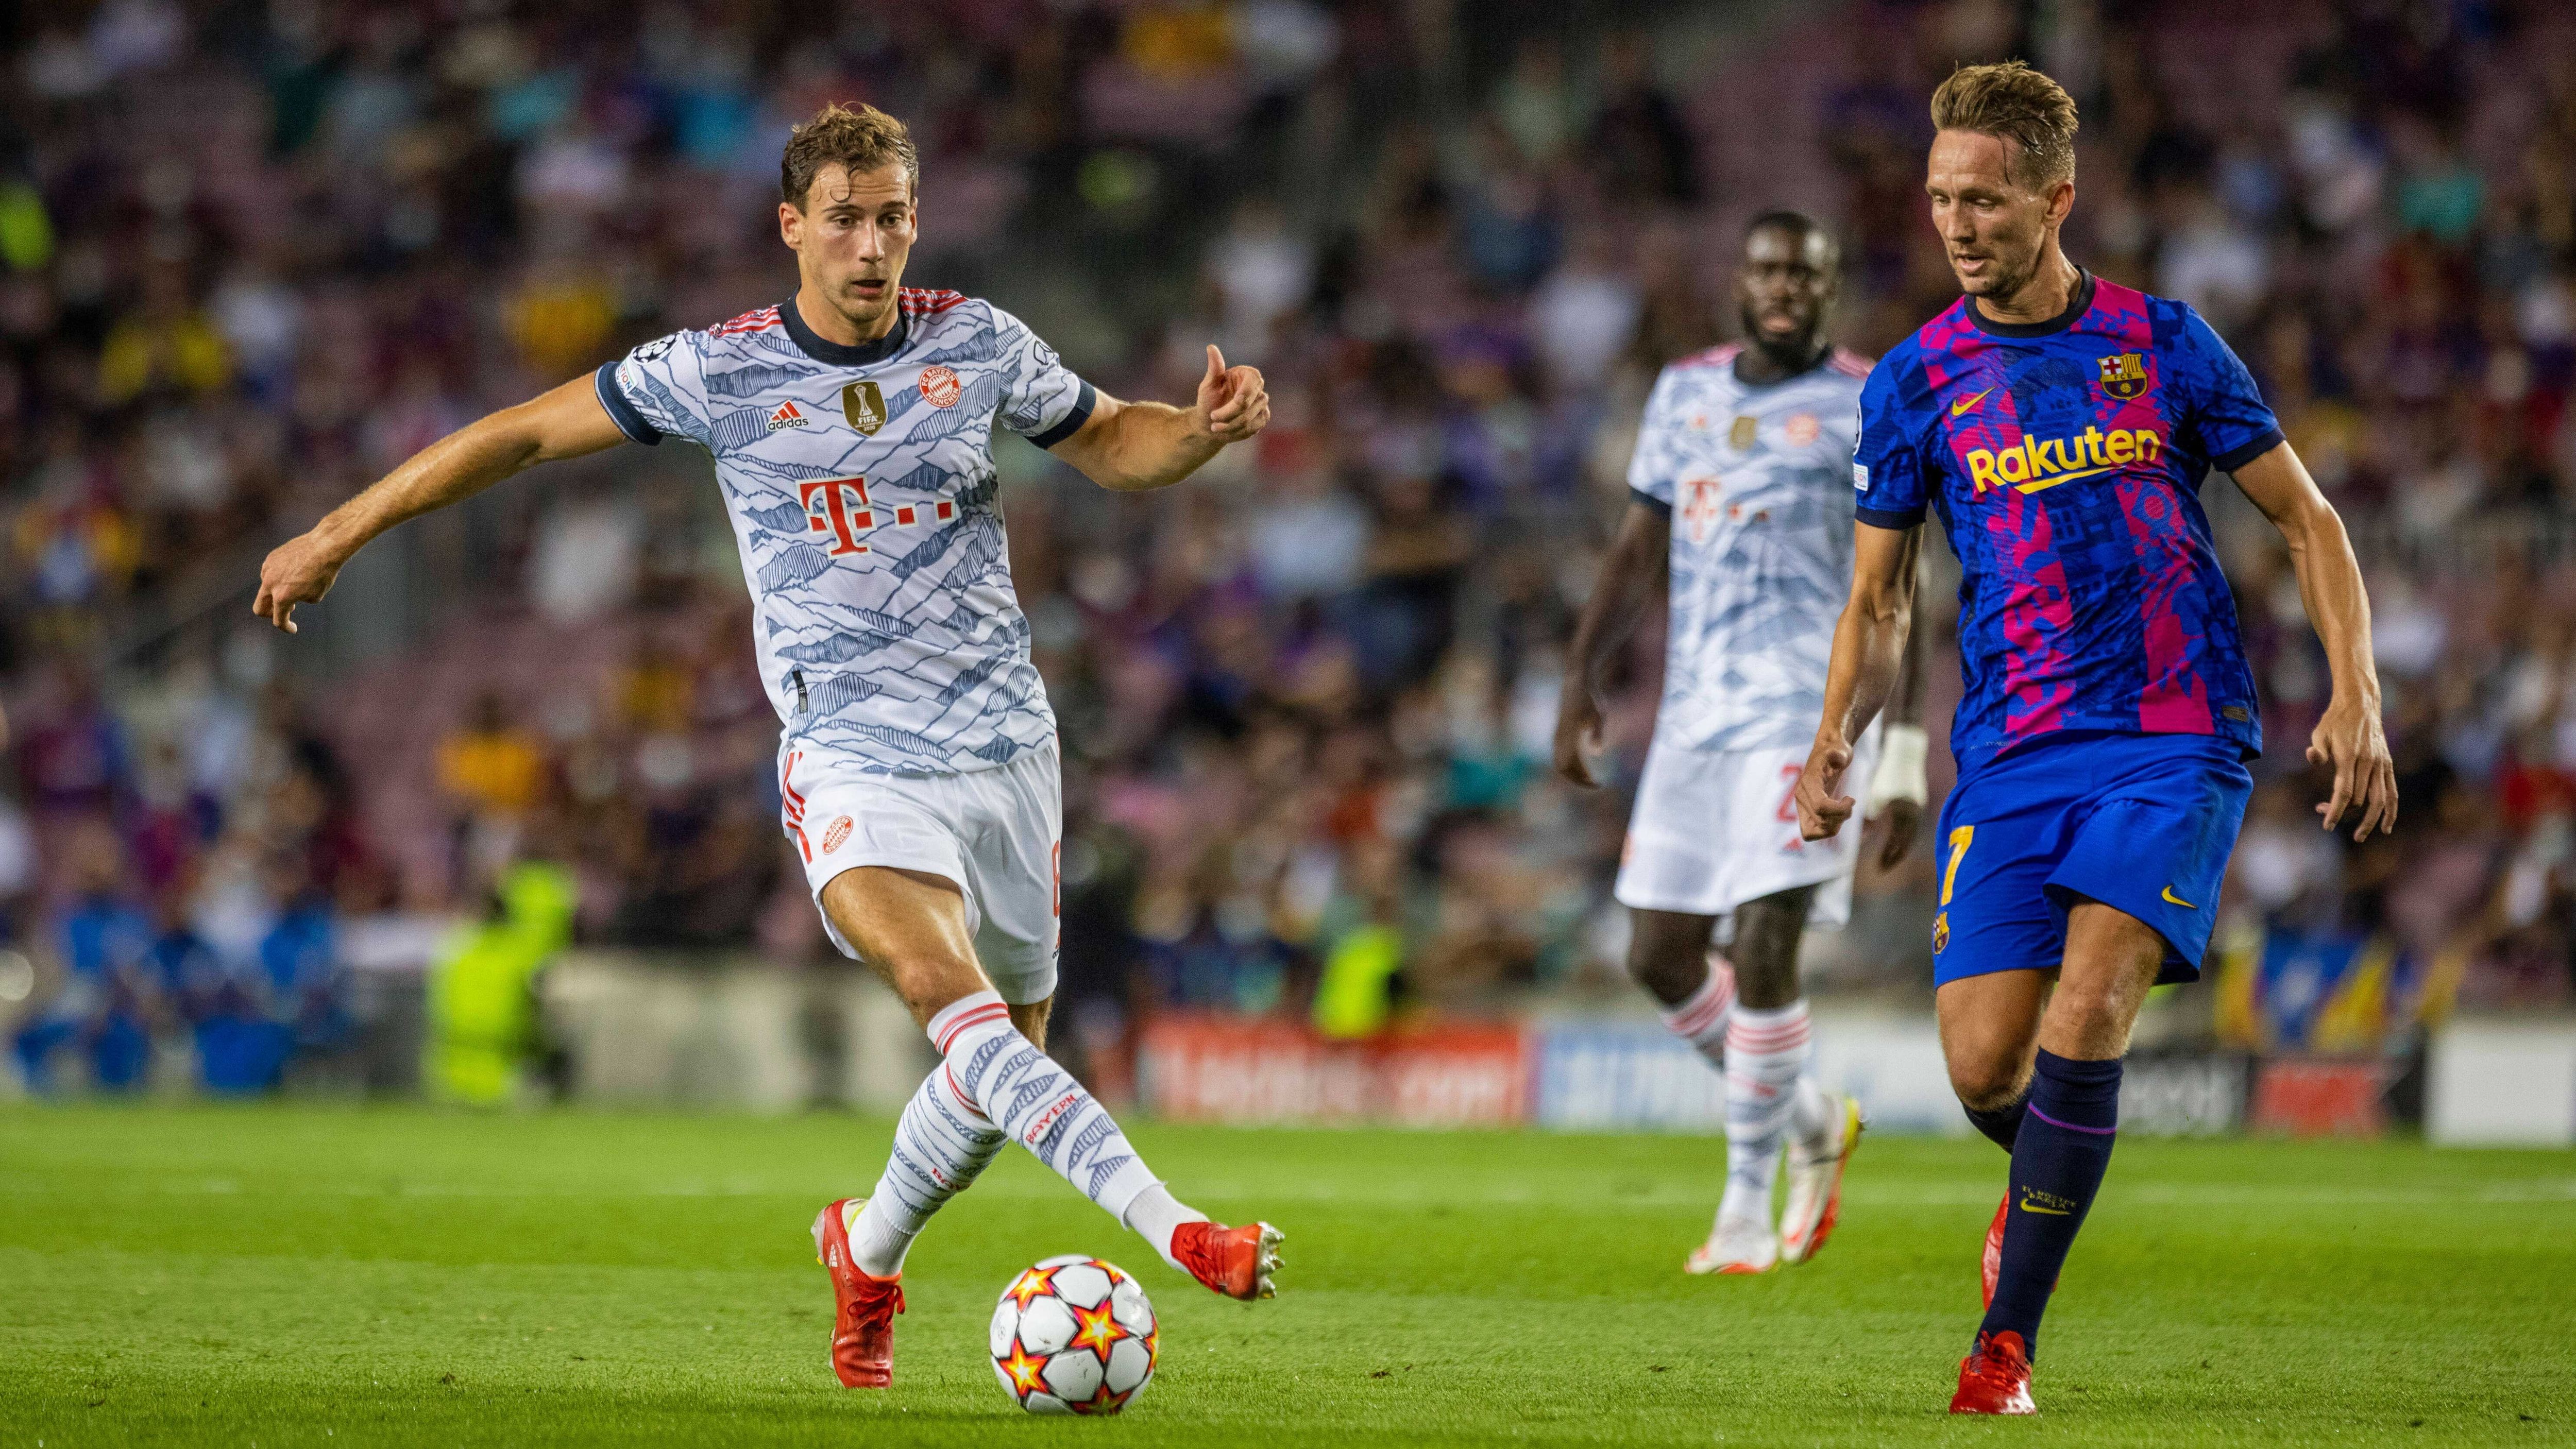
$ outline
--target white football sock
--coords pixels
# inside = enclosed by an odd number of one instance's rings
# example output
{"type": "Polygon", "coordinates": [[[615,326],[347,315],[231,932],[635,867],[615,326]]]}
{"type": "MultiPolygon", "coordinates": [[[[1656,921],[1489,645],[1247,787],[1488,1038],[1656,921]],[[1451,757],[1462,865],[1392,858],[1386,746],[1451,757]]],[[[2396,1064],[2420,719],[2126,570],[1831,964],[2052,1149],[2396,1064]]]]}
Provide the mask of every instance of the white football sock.
{"type": "Polygon", "coordinates": [[[954,1088],[944,1063],[927,1076],[899,1117],[889,1160],[873,1193],[847,1225],[853,1261],[863,1272],[882,1277],[898,1273],[912,1240],[944,1203],[971,1184],[1003,1147],[1006,1136],[954,1088]]]}
{"type": "Polygon", "coordinates": [[[1090,1093],[1013,1027],[999,994],[986,990],[961,999],[934,1015],[926,1030],[942,1055],[950,1083],[997,1127],[1123,1223],[1141,1193],[1159,1184],[1115,1122],[1090,1093]]]}
{"type": "Polygon", "coordinates": [[[1728,1178],[1718,1215],[1719,1219],[1771,1221],[1771,1202],[1786,1129],[1809,1054],[1810,1028],[1804,999],[1767,1011],[1737,1006],[1729,1024],[1726,1043],[1728,1178]]]}
{"type": "Polygon", "coordinates": [[[1735,983],[1731,963],[1715,951],[1708,953],[1708,975],[1698,990],[1680,1004],[1658,1012],[1667,1028],[1691,1044],[1712,1067],[1723,1071],[1725,1059],[1725,1035],[1735,999],[1735,983]]]}
{"type": "Polygon", "coordinates": [[[1139,1192],[1121,1217],[1126,1225],[1146,1238],[1172,1267],[1188,1271],[1172,1252],[1172,1240],[1178,1228],[1185,1223],[1209,1221],[1207,1215],[1178,1202],[1163,1185],[1156,1183],[1139,1192]]]}

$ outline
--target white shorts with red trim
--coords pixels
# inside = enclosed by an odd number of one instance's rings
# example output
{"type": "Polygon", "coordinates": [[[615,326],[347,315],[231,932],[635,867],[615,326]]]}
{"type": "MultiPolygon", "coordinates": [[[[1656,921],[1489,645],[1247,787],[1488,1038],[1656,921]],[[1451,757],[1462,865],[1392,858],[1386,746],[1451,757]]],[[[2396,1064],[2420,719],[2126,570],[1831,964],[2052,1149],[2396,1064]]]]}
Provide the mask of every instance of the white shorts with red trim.
{"type": "MultiPolygon", "coordinates": [[[[951,775],[897,775],[863,770],[856,760],[791,739],[780,750],[783,827],[801,858],[819,912],[824,888],[840,873],[859,866],[886,866],[935,874],[959,886],[979,963],[1005,1001],[1019,1005],[1045,1000],[1054,993],[1058,954],[1061,797],[1058,746],[1052,741],[994,769],[951,775]]],[[[854,959],[858,953],[824,911],[825,930],[836,947],[854,959]]]]}
{"type": "MultiPolygon", "coordinates": [[[[1807,744],[1738,751],[1697,751],[1658,737],[1649,748],[1614,889],[1615,899],[1632,908],[1727,918],[1742,904],[1801,886],[1819,885],[1808,914],[1810,926],[1836,930],[1848,923],[1863,831],[1856,817],[1829,841],[1802,841],[1792,794],[1811,749],[1807,744]]],[[[1876,766],[1880,735],[1875,722],[1859,741],[1844,779],[1844,794],[1862,794],[1876,766]]],[[[1721,920],[1715,936],[1721,942],[1731,939],[1731,921],[1721,920]]]]}

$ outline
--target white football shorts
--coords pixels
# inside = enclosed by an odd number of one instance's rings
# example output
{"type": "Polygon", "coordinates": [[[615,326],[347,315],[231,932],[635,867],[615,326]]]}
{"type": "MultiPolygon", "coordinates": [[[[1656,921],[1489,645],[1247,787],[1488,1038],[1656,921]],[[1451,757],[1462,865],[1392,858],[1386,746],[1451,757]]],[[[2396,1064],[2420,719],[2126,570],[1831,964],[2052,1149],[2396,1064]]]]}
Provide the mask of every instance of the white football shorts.
{"type": "MultiPolygon", "coordinates": [[[[1060,920],[1059,875],[1062,810],[1058,745],[1052,740],[994,769],[951,775],[872,774],[834,751],[791,740],[779,752],[783,824],[803,863],[819,913],[824,889],[835,876],[857,866],[887,866],[939,875],[962,888],[966,923],[982,968],[1006,1003],[1027,1004],[1050,998],[1056,983],[1060,920]]],[[[824,926],[836,948],[855,959],[858,954],[825,912],[824,926]]]]}
{"type": "MultiPolygon", "coordinates": [[[[1792,793],[1812,748],[1810,744],[1732,751],[1701,751],[1671,744],[1658,735],[1648,751],[1614,889],[1615,899],[1631,908],[1727,917],[1740,905],[1799,886],[1820,885],[1810,908],[1809,925],[1836,930],[1848,923],[1863,831],[1858,812],[1830,841],[1802,841],[1792,793]]],[[[1876,767],[1881,732],[1875,722],[1856,745],[1843,792],[1861,797],[1876,767]]],[[[1731,922],[1720,920],[1715,939],[1731,940],[1731,922]]]]}

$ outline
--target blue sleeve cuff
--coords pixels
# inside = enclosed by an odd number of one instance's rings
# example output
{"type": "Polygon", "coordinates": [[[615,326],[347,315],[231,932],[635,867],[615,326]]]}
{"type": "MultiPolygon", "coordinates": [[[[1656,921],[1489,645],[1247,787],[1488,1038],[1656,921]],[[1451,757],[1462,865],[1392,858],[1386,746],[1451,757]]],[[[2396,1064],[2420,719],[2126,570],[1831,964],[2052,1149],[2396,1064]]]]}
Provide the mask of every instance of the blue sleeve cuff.
{"type": "Polygon", "coordinates": [[[613,360],[602,365],[594,375],[594,390],[607,413],[622,433],[631,441],[649,446],[657,445],[664,435],[631,404],[616,381],[615,372],[620,360],[613,360]]]}
{"type": "Polygon", "coordinates": [[[1044,449],[1050,449],[1078,431],[1094,412],[1097,404],[1097,392],[1088,381],[1080,381],[1080,389],[1073,407],[1054,425],[1041,432],[1029,435],[1031,442],[1044,449]]]}
{"type": "Polygon", "coordinates": [[[2232,474],[2240,467],[2267,453],[2286,440],[2284,434],[2276,427],[2267,430],[2257,438],[2222,455],[2213,457],[2212,464],[2219,470],[2232,474]]]}
{"type": "Polygon", "coordinates": [[[1903,531],[1920,525],[1924,520],[1925,508],[1918,506],[1912,509],[1900,511],[1860,507],[1856,509],[1856,517],[1859,522],[1883,529],[1903,531]]]}
{"type": "Polygon", "coordinates": [[[1640,489],[1632,487],[1630,490],[1633,501],[1656,512],[1661,517],[1669,519],[1672,512],[1672,503],[1656,497],[1640,489]]]}

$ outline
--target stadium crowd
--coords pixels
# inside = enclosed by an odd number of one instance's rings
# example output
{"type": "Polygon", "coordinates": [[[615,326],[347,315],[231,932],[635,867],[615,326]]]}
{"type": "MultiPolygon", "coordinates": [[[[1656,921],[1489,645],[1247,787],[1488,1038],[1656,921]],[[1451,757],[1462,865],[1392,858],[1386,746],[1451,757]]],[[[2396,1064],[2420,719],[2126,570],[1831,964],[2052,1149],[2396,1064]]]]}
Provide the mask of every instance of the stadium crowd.
{"type": "MultiPolygon", "coordinates": [[[[2027,55],[2085,106],[2072,254],[2107,276],[2191,301],[2242,351],[2362,548],[2406,810],[2395,839],[2357,849],[2314,830],[2303,746],[2326,680],[2276,539],[2222,481],[2208,489],[2267,703],[2268,754],[2227,899],[2240,938],[2388,941],[2424,992],[2498,1007],[2567,1002],[2576,983],[2576,20],[2535,3],[2142,4],[1863,4],[1573,25],[1548,8],[1373,0],[995,0],[848,9],[836,30],[774,5],[109,1],[17,11],[0,98],[0,691],[12,725],[0,814],[0,929],[45,969],[13,1042],[30,1081],[70,1051],[103,1083],[139,1078],[156,1036],[192,1032],[209,1083],[255,1087],[342,1036],[358,928],[478,909],[513,858],[557,859],[576,877],[587,940],[825,953],[775,824],[774,725],[750,669],[747,612],[711,488],[681,460],[629,451],[511,485],[407,545],[390,592],[350,579],[302,640],[271,642],[243,625],[258,553],[431,439],[650,337],[780,300],[792,283],[770,219],[784,129],[826,99],[865,98],[911,121],[923,147],[923,237],[909,280],[991,294],[1121,396],[1187,397],[1205,338],[1267,372],[1272,429],[1172,493],[1116,499],[1008,439],[1000,445],[1016,581],[1067,742],[1065,989],[1078,1025],[1158,1006],[1307,1011],[1329,1032],[1365,1034],[1407,1000],[1466,1007],[1615,974],[1625,920],[1606,898],[1627,800],[1572,790],[1546,771],[1561,643],[1623,493],[1627,443],[1654,369],[1731,331],[1727,261],[1752,213],[1803,205],[1846,240],[1840,340],[1875,354],[1956,295],[1918,199],[1929,88],[1956,61],[2027,55]]],[[[1846,987],[1918,995],[1927,977],[1928,850],[1866,894],[1827,972],[1846,987]]],[[[1655,701],[1653,630],[1624,667],[1612,749],[1631,784],[1655,701]]],[[[1945,639],[1933,718],[1957,695],[1945,639]]]]}

